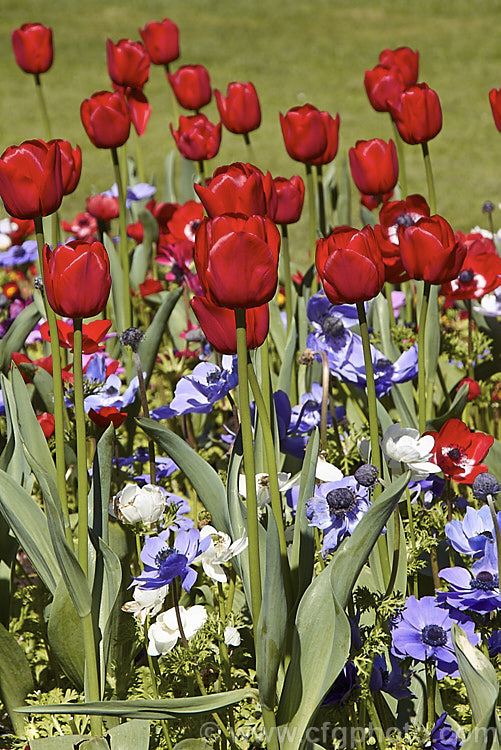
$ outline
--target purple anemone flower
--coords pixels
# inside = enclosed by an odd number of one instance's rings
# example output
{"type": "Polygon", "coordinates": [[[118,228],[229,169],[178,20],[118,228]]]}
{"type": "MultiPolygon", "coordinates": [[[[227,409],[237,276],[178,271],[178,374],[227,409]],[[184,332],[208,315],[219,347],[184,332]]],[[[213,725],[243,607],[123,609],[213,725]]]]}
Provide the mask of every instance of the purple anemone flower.
{"type": "Polygon", "coordinates": [[[501,654],[501,630],[496,630],[488,637],[487,641],[489,656],[492,660],[497,655],[501,654]]]}
{"type": "MultiPolygon", "coordinates": [[[[323,391],[322,386],[318,383],[313,383],[311,387],[311,392],[303,394],[300,405],[292,407],[291,412],[291,422],[293,426],[291,431],[297,433],[311,433],[315,427],[320,426],[321,420],[321,411],[323,391]]],[[[330,411],[328,411],[327,422],[328,426],[332,426],[332,417],[330,411]]]]}
{"type": "MultiPolygon", "coordinates": [[[[127,186],[126,197],[126,207],[128,210],[133,202],[140,201],[152,197],[156,191],[156,187],[147,183],[139,183],[132,186],[127,186]]],[[[101,195],[118,198],[118,188],[116,183],[114,183],[110,190],[104,191],[101,195]]]]}
{"type": "Polygon", "coordinates": [[[155,537],[147,537],[140,555],[141,559],[144,564],[144,571],[133,580],[144,589],[157,589],[170,583],[179,576],[184,590],[189,591],[196,581],[197,573],[190,565],[197,556],[203,552],[210,546],[211,538],[200,539],[200,532],[196,529],[191,529],[187,531],[179,531],[172,546],[169,543],[170,531],[166,530],[155,537]]]}
{"type": "Polygon", "coordinates": [[[357,668],[353,662],[349,661],[340,673],[332,685],[325,697],[322,703],[323,706],[334,704],[343,705],[348,701],[352,693],[360,688],[360,680],[358,676],[357,668]]]}
{"type": "Polygon", "coordinates": [[[151,417],[158,420],[190,413],[209,413],[212,409],[214,403],[222,399],[237,385],[238,381],[236,358],[229,355],[224,355],[221,368],[209,362],[203,362],[197,365],[191,374],[181,378],[176,387],[173,399],[169,405],[160,407],[152,411],[151,417]]]}
{"type": "Polygon", "coordinates": [[[306,515],[310,525],[323,530],[323,536],[322,557],[334,551],[345,537],[352,534],[354,529],[369,507],[368,494],[368,489],[357,482],[354,477],[350,476],[338,481],[324,483],[315,489],[315,495],[306,502],[306,515]]]}
{"type": "MultiPolygon", "coordinates": [[[[447,523],[445,527],[445,531],[449,544],[459,553],[477,558],[483,555],[489,542],[493,542],[494,538],[494,526],[491,514],[488,506],[484,505],[478,511],[471,507],[467,507],[465,516],[461,521],[455,519],[447,523]]],[[[499,525],[501,526],[501,512],[497,516],[499,525]]]]}
{"type": "Polygon", "coordinates": [[[387,661],[384,655],[380,654],[376,654],[373,663],[369,686],[371,692],[376,692],[381,691],[387,693],[397,700],[401,700],[414,696],[408,687],[411,678],[410,674],[404,674],[403,665],[402,661],[390,654],[390,672],[388,669],[387,661]]]}
{"type": "MultiPolygon", "coordinates": [[[[326,351],[330,370],[338,377],[362,389],[366,388],[366,380],[362,338],[346,326],[345,320],[323,295],[313,296],[308,303],[307,314],[313,329],[307,338],[307,347],[314,351],[326,351]]],[[[413,379],[417,374],[417,347],[413,346],[406,351],[393,363],[378,350],[371,345],[371,355],[374,371],[376,394],[380,397],[390,392],[392,385],[413,379]]]]}
{"type": "Polygon", "coordinates": [[[451,727],[445,724],[446,712],[443,712],[439,718],[431,731],[429,740],[425,745],[425,750],[458,750],[461,746],[461,742],[456,733],[451,728],[451,727]]]}
{"type": "Polygon", "coordinates": [[[471,572],[464,568],[458,566],[444,569],[439,572],[439,576],[449,584],[450,590],[446,592],[437,592],[437,599],[440,603],[444,603],[450,608],[461,611],[468,610],[481,614],[486,614],[501,608],[501,594],[499,584],[497,557],[495,550],[495,545],[492,543],[487,546],[484,556],[473,564],[471,572]]]}
{"type": "MultiPolygon", "coordinates": [[[[451,629],[454,621],[446,610],[440,607],[435,597],[427,596],[417,599],[412,596],[407,599],[406,605],[400,616],[399,620],[392,631],[392,653],[399,658],[410,657],[417,661],[422,662],[433,660],[436,666],[437,679],[441,679],[446,675],[458,675],[456,656],[454,650],[451,637],[451,629]]],[[[475,633],[473,621],[462,621],[461,625],[473,645],[478,644],[479,638],[475,633]]]]}
{"type": "Polygon", "coordinates": [[[33,240],[27,240],[20,245],[13,245],[5,251],[0,253],[0,266],[7,267],[21,265],[25,263],[33,263],[38,257],[37,241],[33,240]]]}

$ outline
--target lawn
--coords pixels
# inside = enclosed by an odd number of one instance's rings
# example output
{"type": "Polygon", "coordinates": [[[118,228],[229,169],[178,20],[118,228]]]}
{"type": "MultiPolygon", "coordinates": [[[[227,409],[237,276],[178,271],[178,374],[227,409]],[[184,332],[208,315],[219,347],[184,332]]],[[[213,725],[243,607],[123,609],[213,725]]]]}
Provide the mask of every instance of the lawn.
{"type": "MultiPolygon", "coordinates": [[[[489,89],[501,86],[501,51],[495,30],[501,24],[501,1],[491,0],[488,4],[475,0],[423,0],[412,4],[402,0],[381,0],[376,3],[365,0],[315,0],[280,3],[275,0],[220,0],[210,3],[205,0],[172,0],[167,4],[151,0],[144,2],[83,0],[78,6],[71,0],[40,4],[34,0],[24,0],[3,6],[0,22],[0,69],[2,77],[2,116],[0,120],[0,149],[44,134],[31,78],[19,70],[14,62],[9,32],[27,21],[38,21],[53,28],[56,62],[43,79],[55,135],[82,146],[84,163],[80,187],[65,203],[61,214],[68,219],[81,209],[91,189],[104,190],[112,183],[111,159],[91,146],[79,118],[80,102],[97,90],[111,88],[106,69],[105,39],[139,38],[137,28],[167,15],[180,27],[181,53],[179,64],[200,63],[209,69],[213,86],[224,90],[231,80],[253,80],[260,96],[264,120],[253,141],[257,164],[277,175],[302,174],[302,165],[290,161],[283,145],[277,113],[306,102],[341,116],[340,147],[336,163],[341,166],[350,146],[358,139],[393,136],[389,117],[371,110],[363,85],[364,71],[376,64],[381,49],[407,45],[421,53],[420,77],[439,93],[444,117],[443,130],[430,146],[437,188],[438,209],[457,229],[466,230],[485,220],[480,211],[485,200],[501,201],[498,158],[501,154],[501,137],[493,123],[488,98],[489,89]]],[[[147,172],[163,185],[163,158],[173,144],[168,125],[175,118],[163,69],[153,67],[145,91],[154,110],[142,142],[147,172]]],[[[419,148],[406,146],[409,192],[426,192],[425,177],[419,148]]],[[[242,139],[225,131],[221,150],[209,167],[248,158],[242,139]]],[[[297,231],[295,252],[298,262],[305,260],[306,225],[297,231]]],[[[210,119],[218,118],[214,100],[205,110],[210,119]]],[[[360,224],[354,195],[352,224],[360,224]]],[[[131,138],[130,153],[136,148],[131,138]]]]}

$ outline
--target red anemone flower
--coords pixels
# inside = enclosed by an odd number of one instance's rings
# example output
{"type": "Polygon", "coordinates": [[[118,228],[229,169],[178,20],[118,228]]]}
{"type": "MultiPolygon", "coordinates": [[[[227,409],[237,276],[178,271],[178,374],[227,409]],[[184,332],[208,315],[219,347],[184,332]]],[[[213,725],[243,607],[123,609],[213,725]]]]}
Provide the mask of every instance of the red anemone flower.
{"type": "Polygon", "coordinates": [[[487,466],[481,462],[486,456],[494,441],[493,437],[481,432],[473,432],[459,419],[453,418],[446,421],[439,432],[426,432],[435,438],[432,459],[441,469],[445,477],[459,483],[466,483],[471,484],[477,475],[487,471],[487,466]]]}

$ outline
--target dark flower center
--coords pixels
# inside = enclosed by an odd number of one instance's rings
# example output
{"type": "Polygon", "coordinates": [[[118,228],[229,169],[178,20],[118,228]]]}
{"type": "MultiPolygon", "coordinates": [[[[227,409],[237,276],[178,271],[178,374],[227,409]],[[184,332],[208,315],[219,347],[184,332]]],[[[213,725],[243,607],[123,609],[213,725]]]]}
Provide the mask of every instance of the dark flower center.
{"type": "Polygon", "coordinates": [[[310,399],[305,402],[303,406],[303,410],[307,410],[314,411],[318,410],[319,404],[315,400],[311,399],[310,399]]]}
{"type": "Polygon", "coordinates": [[[172,555],[176,553],[175,549],[171,547],[165,547],[159,551],[155,557],[155,563],[157,567],[161,568],[167,561],[172,555]]]}
{"type": "Polygon", "coordinates": [[[479,590],[487,591],[491,591],[495,589],[498,584],[497,577],[488,571],[480,571],[477,575],[471,582],[471,588],[479,590]]]}
{"type": "Polygon", "coordinates": [[[326,498],[331,515],[340,516],[345,516],[357,506],[357,499],[355,494],[350,488],[339,488],[330,491],[327,495],[326,498]]]}
{"type": "Polygon", "coordinates": [[[422,641],[426,644],[433,647],[440,646],[444,646],[447,642],[447,635],[445,629],[441,626],[433,624],[427,625],[422,629],[422,641]]]}
{"type": "Polygon", "coordinates": [[[213,385],[219,383],[220,379],[220,372],[216,371],[211,371],[207,376],[207,380],[208,384],[213,385]]]}
{"type": "Polygon", "coordinates": [[[377,467],[371,464],[366,464],[361,466],[355,471],[354,476],[357,481],[363,486],[367,487],[371,487],[375,484],[378,479],[379,471],[377,467]]]}
{"type": "Polygon", "coordinates": [[[454,462],[455,462],[459,461],[462,457],[464,453],[464,451],[457,447],[453,447],[448,453],[448,458],[454,462]]]}
{"type": "Polygon", "coordinates": [[[25,253],[24,247],[20,246],[13,252],[13,256],[17,258],[22,257],[25,253]]]}
{"type": "Polygon", "coordinates": [[[488,531],[489,530],[485,530],[480,533],[480,536],[482,536],[490,540],[493,540],[493,536],[492,532],[488,531]]]}
{"type": "Polygon", "coordinates": [[[406,213],[402,214],[396,218],[396,223],[398,226],[407,227],[414,226],[415,222],[411,215],[406,213]]]}
{"type": "Polygon", "coordinates": [[[467,269],[460,271],[458,278],[461,283],[466,284],[470,283],[472,280],[474,276],[474,274],[472,270],[465,270],[467,269]]]}
{"type": "Polygon", "coordinates": [[[393,366],[390,360],[383,358],[376,361],[375,368],[376,372],[384,374],[391,374],[393,366]]]}
{"type": "Polygon", "coordinates": [[[335,316],[331,315],[326,317],[322,323],[322,329],[324,333],[332,338],[336,338],[342,335],[344,331],[344,327],[343,323],[341,319],[335,316]]]}

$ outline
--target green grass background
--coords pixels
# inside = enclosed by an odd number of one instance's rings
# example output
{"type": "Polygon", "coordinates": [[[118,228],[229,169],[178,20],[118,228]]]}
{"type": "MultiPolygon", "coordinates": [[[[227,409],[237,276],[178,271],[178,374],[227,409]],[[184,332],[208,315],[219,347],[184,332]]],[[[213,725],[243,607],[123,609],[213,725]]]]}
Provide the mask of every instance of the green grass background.
{"type": "MultiPolygon", "coordinates": [[[[289,160],[282,141],[278,113],[305,102],[341,116],[339,164],[357,139],[393,136],[388,115],[372,111],[363,86],[364,71],[376,64],[381,49],[407,45],[420,51],[420,80],[428,83],[440,96],[444,119],[442,132],[429,144],[437,186],[438,210],[457,228],[465,231],[485,220],[480,209],[486,199],[501,203],[501,136],[493,124],[488,97],[489,89],[501,87],[501,0],[491,0],[329,0],[171,0],[167,3],[156,0],[53,0],[19,0],[15,3],[4,0],[0,15],[0,60],[1,86],[0,149],[33,137],[44,137],[32,77],[23,73],[14,62],[9,33],[25,22],[40,21],[54,30],[55,64],[42,78],[55,135],[82,146],[84,171],[78,191],[64,201],[62,213],[65,219],[82,209],[91,188],[105,190],[113,181],[110,155],[91,146],[79,118],[80,102],[97,90],[111,88],[106,69],[105,39],[139,38],[138,27],[167,16],[180,26],[181,57],[174,65],[201,63],[209,69],[213,86],[225,91],[228,81],[251,80],[257,86],[264,119],[253,140],[258,165],[276,175],[303,174],[303,165],[289,160]]],[[[158,184],[163,182],[163,158],[173,143],[169,130],[173,112],[164,70],[153,66],[145,90],[154,111],[142,141],[147,174],[156,173],[158,184]]],[[[406,146],[409,192],[427,192],[420,147],[406,146]]],[[[222,148],[210,167],[248,158],[242,139],[224,130],[222,148]]],[[[305,223],[294,232],[296,260],[304,263],[307,233],[305,223]]],[[[204,111],[212,120],[218,117],[214,101],[204,111]]],[[[355,209],[353,223],[360,223],[355,209]]]]}

